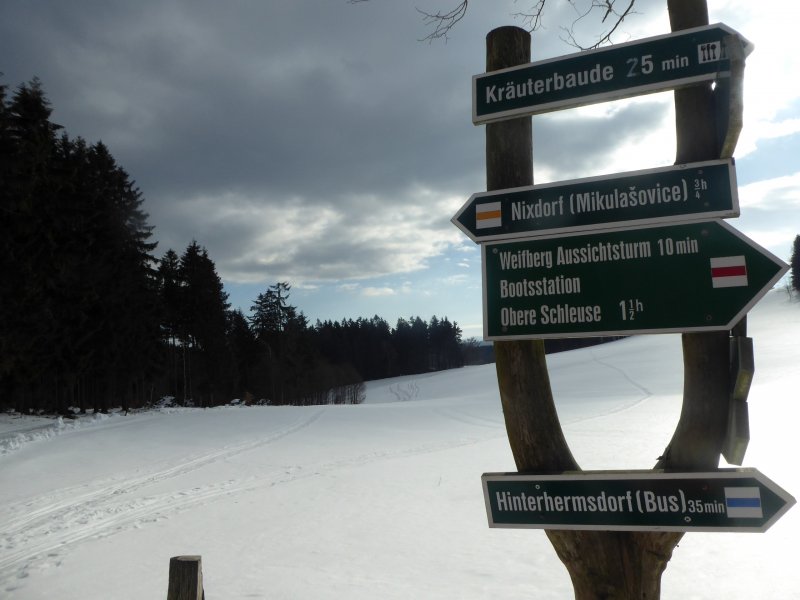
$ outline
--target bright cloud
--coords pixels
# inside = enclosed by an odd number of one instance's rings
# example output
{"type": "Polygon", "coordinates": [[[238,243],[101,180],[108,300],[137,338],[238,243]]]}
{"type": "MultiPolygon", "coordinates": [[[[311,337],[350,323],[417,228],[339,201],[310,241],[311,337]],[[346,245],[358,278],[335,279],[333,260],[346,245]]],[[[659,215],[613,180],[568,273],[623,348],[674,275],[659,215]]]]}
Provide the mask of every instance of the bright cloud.
{"type": "MultiPolygon", "coordinates": [[[[739,187],[739,198],[741,207],[756,207],[766,210],[780,211],[790,209],[800,209],[800,171],[790,175],[760,181],[739,187]]],[[[796,228],[798,223],[792,223],[796,228]]]]}
{"type": "Polygon", "coordinates": [[[378,288],[374,287],[366,287],[362,289],[362,295],[369,297],[375,297],[394,296],[397,292],[393,289],[389,287],[382,287],[378,288]]]}

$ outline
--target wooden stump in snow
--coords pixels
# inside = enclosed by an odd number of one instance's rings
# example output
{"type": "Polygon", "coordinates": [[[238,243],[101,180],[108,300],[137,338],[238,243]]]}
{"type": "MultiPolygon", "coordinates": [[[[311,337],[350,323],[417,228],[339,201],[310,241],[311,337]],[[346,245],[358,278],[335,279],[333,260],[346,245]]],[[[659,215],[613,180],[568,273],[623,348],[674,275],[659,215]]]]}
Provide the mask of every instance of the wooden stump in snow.
{"type": "Polygon", "coordinates": [[[186,556],[178,556],[170,558],[169,573],[169,582],[167,600],[204,600],[204,595],[202,577],[201,557],[198,555],[188,555],[186,556]]]}

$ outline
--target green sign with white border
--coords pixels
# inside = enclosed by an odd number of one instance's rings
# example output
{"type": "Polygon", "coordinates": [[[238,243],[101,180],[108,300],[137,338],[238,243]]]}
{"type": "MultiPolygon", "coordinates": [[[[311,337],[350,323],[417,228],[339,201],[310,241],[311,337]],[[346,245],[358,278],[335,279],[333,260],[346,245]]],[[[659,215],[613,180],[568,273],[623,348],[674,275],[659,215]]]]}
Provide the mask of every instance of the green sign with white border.
{"type": "Polygon", "coordinates": [[[555,233],[567,233],[572,231],[606,229],[627,224],[637,225],[717,218],[737,217],[739,213],[735,168],[732,158],[643,170],[473,194],[452,219],[453,223],[475,242],[520,238],[555,233]]]}
{"type": "Polygon", "coordinates": [[[605,471],[566,473],[557,475],[529,475],[514,473],[488,473],[481,476],[489,526],[495,528],[649,531],[708,531],[763,532],[795,504],[796,499],[756,469],[731,469],[700,473],[676,473],[657,471],[605,471]]]}
{"type": "Polygon", "coordinates": [[[725,330],[730,329],[788,270],[789,266],[722,220],[664,226],[649,226],[482,244],[484,339],[492,340],[593,336],[725,330]]]}
{"type": "Polygon", "coordinates": [[[734,34],[743,41],[745,57],[752,51],[753,45],[728,26],[719,23],[559,57],[473,76],[472,85],[473,107],[473,124],[480,124],[672,89],[729,76],[730,64],[725,52],[725,38],[734,34]]]}

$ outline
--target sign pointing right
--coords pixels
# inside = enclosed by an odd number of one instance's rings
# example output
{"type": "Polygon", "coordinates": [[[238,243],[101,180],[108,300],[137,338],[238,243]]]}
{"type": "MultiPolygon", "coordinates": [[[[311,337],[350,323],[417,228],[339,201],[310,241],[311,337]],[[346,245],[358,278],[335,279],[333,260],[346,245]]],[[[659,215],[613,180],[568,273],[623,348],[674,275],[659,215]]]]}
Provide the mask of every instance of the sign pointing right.
{"type": "Polygon", "coordinates": [[[647,531],[713,531],[764,532],[796,503],[795,499],[774,482],[755,469],[738,469],[707,472],[676,473],[657,471],[593,471],[546,475],[507,473],[485,473],[482,478],[489,527],[555,529],[647,531]]]}
{"type": "Polygon", "coordinates": [[[788,271],[788,265],[721,220],[666,226],[656,226],[483,244],[484,338],[491,340],[728,330],[788,271]]]}
{"type": "Polygon", "coordinates": [[[727,37],[739,36],[746,56],[754,47],[728,26],[720,23],[615,45],[473,76],[473,123],[479,124],[527,115],[535,114],[677,88],[730,75],[730,63],[725,46],[727,37]]]}

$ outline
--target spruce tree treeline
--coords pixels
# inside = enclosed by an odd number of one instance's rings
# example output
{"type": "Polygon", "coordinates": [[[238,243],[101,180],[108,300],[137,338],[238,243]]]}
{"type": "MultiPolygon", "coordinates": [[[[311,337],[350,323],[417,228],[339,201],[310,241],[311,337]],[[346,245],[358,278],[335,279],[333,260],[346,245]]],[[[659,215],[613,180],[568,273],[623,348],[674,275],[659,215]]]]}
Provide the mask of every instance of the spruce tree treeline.
{"type": "Polygon", "coordinates": [[[181,403],[205,406],[228,403],[233,397],[278,404],[358,403],[364,400],[363,380],[444,369],[464,365],[460,328],[445,317],[399,319],[394,329],[382,318],[319,322],[314,326],[288,302],[290,285],[278,282],[256,298],[249,315],[231,309],[226,292],[206,249],[193,240],[180,256],[171,249],[157,260],[140,190],[101,142],[91,145],[80,138],[72,139],[50,120],[51,108],[36,78],[8,96],[6,85],[0,87],[0,252],[4,282],[0,287],[0,409],[70,413],[69,408],[105,411],[112,406],[141,407],[168,395],[181,403]]]}
{"type": "Polygon", "coordinates": [[[106,409],[112,397],[115,404],[141,403],[161,361],[157,293],[152,243],[140,192],[101,142],[90,146],[83,139],[71,139],[49,120],[51,109],[38,81],[34,79],[7,99],[6,86],[0,86],[0,193],[3,197],[0,236],[3,280],[0,291],[0,403],[29,409],[56,409],[72,406],[106,409]]]}

